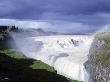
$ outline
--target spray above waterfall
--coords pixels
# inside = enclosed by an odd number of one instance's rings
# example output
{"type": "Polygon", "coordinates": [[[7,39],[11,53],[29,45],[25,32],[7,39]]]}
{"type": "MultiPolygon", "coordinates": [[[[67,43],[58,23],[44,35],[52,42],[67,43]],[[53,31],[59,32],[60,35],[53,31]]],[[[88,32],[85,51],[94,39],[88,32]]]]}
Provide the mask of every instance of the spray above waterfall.
{"type": "Polygon", "coordinates": [[[89,35],[55,35],[45,36],[23,37],[25,35],[19,34],[12,34],[12,36],[18,48],[25,56],[38,60],[40,60],[54,67],[57,71],[57,73],[65,76],[72,79],[80,81],[84,81],[85,79],[85,74],[86,72],[83,64],[87,61],[87,54],[88,56],[90,46],[93,40],[93,37],[89,35]]]}

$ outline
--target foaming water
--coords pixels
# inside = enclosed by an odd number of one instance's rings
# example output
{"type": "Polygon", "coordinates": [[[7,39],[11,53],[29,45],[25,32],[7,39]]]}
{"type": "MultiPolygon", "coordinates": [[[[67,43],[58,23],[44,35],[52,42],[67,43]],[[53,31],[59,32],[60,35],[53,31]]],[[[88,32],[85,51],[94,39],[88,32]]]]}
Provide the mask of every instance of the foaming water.
{"type": "Polygon", "coordinates": [[[18,48],[18,49],[28,57],[43,61],[44,62],[54,67],[57,71],[57,73],[63,75],[67,77],[75,80],[87,82],[87,78],[89,78],[89,74],[86,71],[84,67],[84,63],[86,62],[88,58],[87,56],[89,52],[90,47],[93,40],[93,36],[85,35],[64,35],[48,36],[43,36],[33,37],[21,38],[22,34],[21,36],[15,35],[13,35],[13,37],[18,48]]]}

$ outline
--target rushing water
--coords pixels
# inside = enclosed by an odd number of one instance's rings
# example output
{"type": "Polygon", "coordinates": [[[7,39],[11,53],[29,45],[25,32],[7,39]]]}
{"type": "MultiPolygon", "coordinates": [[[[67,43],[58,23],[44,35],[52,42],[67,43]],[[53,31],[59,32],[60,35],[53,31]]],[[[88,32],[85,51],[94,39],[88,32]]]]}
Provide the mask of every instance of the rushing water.
{"type": "Polygon", "coordinates": [[[93,37],[88,35],[64,35],[48,36],[44,36],[32,37],[22,38],[20,37],[24,35],[19,36],[15,35],[13,37],[17,46],[20,51],[24,53],[27,57],[30,57],[35,59],[40,60],[54,67],[57,71],[57,73],[65,76],[72,79],[80,81],[83,81],[87,82],[87,78],[89,78],[89,76],[85,69],[83,64],[87,61],[88,57],[87,56],[89,52],[90,46],[93,40],[93,37]]]}

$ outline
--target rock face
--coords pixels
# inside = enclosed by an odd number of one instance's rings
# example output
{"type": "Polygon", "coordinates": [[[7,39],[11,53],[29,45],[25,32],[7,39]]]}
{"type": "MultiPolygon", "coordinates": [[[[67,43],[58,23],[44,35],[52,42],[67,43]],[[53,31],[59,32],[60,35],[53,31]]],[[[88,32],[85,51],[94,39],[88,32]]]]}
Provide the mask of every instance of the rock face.
{"type": "Polygon", "coordinates": [[[91,46],[88,57],[88,61],[85,63],[85,67],[87,71],[89,74],[89,78],[88,82],[110,82],[110,33],[98,33],[100,34],[96,34],[95,38],[91,46]]]}
{"type": "Polygon", "coordinates": [[[18,28],[14,26],[0,26],[0,51],[2,49],[6,49],[11,47],[11,44],[15,45],[14,44],[14,42],[12,38],[9,33],[12,32],[18,32],[18,28]]]}

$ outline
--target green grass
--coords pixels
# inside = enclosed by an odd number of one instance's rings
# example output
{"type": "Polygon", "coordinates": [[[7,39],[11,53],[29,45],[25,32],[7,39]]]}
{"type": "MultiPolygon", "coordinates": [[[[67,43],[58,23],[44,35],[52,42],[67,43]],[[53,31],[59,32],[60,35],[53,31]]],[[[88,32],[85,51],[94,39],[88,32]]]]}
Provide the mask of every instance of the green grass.
{"type": "Polygon", "coordinates": [[[6,50],[1,50],[0,52],[6,54],[6,55],[11,57],[14,58],[18,59],[22,58],[26,58],[23,54],[19,52],[14,49],[4,49],[6,50]]]}
{"type": "Polygon", "coordinates": [[[34,61],[32,65],[29,66],[33,69],[46,69],[46,70],[51,72],[55,72],[56,71],[52,68],[54,67],[51,67],[48,65],[40,61],[34,61]]]}
{"type": "Polygon", "coordinates": [[[1,72],[0,77],[0,82],[79,82],[77,81],[71,80],[66,78],[66,77],[56,74],[56,72],[53,67],[50,66],[42,62],[42,61],[30,59],[26,58],[23,54],[13,49],[8,49],[4,50],[1,50],[0,53],[0,74],[1,72]],[[7,78],[6,77],[10,79],[5,79],[3,78],[7,78]]]}
{"type": "MultiPolygon", "coordinates": [[[[46,69],[48,71],[54,72],[56,71],[52,68],[54,67],[52,67],[47,64],[46,64],[39,60],[35,60],[32,64],[33,65],[28,66],[31,67],[33,69],[46,69]]],[[[3,53],[7,55],[8,56],[13,57],[11,58],[22,59],[27,59],[23,54],[13,49],[9,49],[5,50],[2,50],[1,53],[3,53]]],[[[28,59],[29,59],[29,58],[28,57],[28,59]]],[[[30,60],[31,60],[31,59],[30,58],[30,60]]]]}

